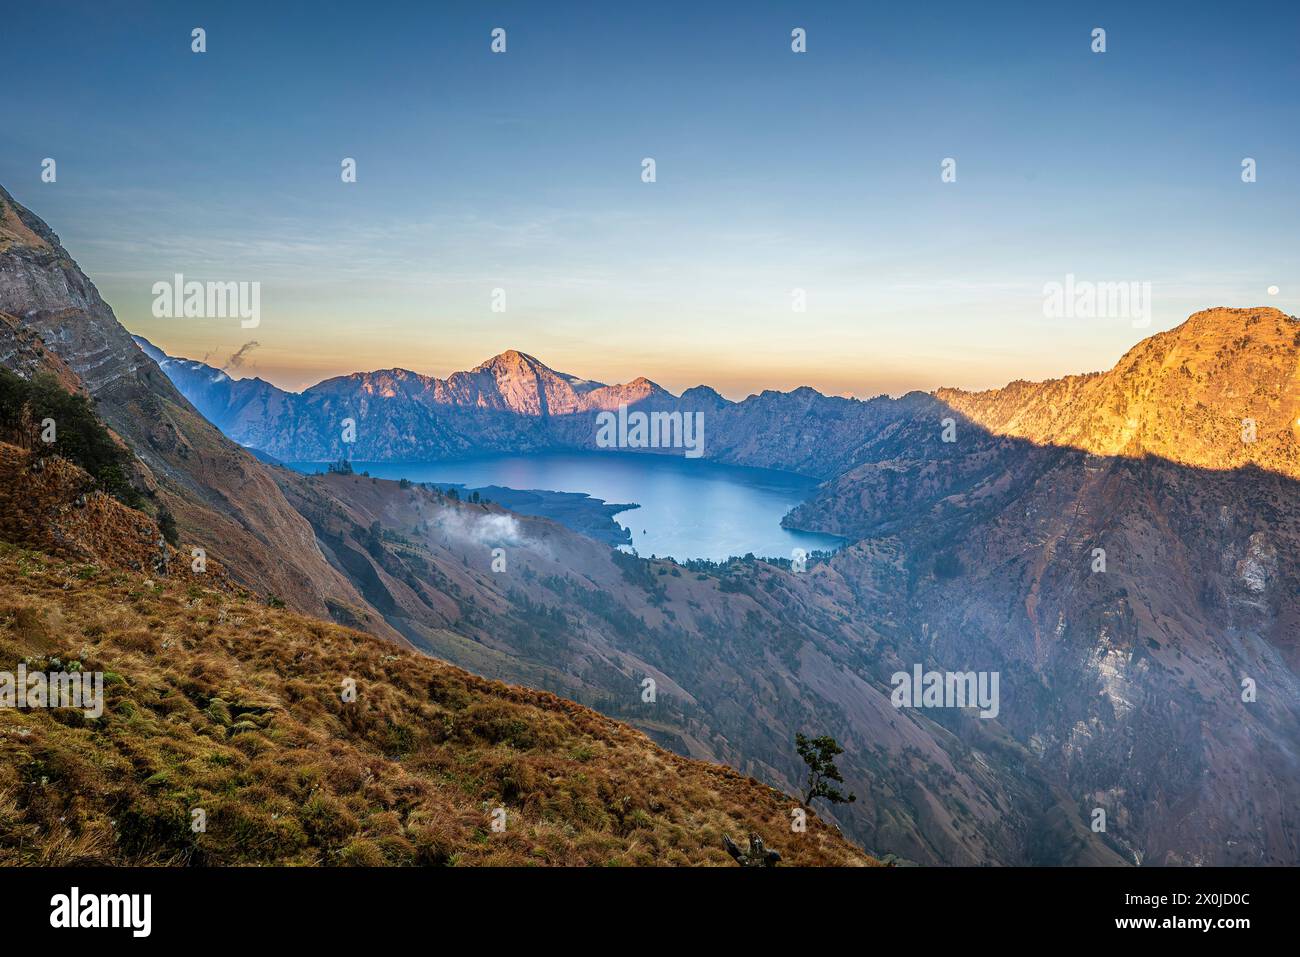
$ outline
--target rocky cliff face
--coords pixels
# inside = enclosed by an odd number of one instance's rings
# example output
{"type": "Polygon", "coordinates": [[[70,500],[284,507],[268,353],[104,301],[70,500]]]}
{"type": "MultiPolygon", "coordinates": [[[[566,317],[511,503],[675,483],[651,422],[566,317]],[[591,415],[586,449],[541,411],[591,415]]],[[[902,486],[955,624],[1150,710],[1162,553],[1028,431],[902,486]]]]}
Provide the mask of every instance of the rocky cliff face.
{"type": "Polygon", "coordinates": [[[324,560],[308,524],[290,506],[263,466],[202,417],[132,339],[47,225],[0,188],[0,310],[15,321],[0,329],[0,353],[6,366],[23,375],[35,369],[32,348],[45,350],[94,397],[99,415],[136,453],[143,483],[150,489],[156,506],[167,507],[175,516],[184,539],[221,554],[231,576],[260,591],[274,593],[306,611],[350,621],[366,612],[354,587],[324,560]]]}

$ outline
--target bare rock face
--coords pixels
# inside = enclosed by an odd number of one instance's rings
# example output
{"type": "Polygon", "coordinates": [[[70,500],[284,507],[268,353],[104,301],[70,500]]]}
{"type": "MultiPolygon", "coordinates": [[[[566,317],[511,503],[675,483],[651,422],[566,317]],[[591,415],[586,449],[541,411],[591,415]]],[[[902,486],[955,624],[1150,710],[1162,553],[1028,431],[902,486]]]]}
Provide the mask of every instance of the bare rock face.
{"type": "Polygon", "coordinates": [[[69,392],[85,393],[85,389],[81,379],[59,356],[49,350],[39,335],[27,327],[16,317],[0,312],[0,365],[26,379],[41,373],[52,376],[69,392]]]}
{"type": "Polygon", "coordinates": [[[47,225],[0,187],[0,310],[15,321],[0,324],[0,354],[6,366],[27,375],[39,365],[73,374],[95,400],[98,413],[132,448],[159,504],[174,512],[184,540],[205,545],[237,581],[262,592],[270,592],[303,610],[327,616],[331,604],[359,607],[365,605],[354,588],[323,559],[309,525],[288,504],[265,467],[203,419],[132,339],[47,225]],[[34,359],[34,350],[49,351],[58,363],[34,359]]]}
{"type": "Polygon", "coordinates": [[[1246,591],[1255,596],[1263,596],[1267,593],[1271,579],[1276,577],[1278,566],[1277,550],[1270,544],[1267,534],[1263,532],[1256,532],[1250,536],[1245,556],[1236,565],[1235,570],[1237,578],[1246,591]]]}
{"type": "Polygon", "coordinates": [[[92,395],[104,394],[117,380],[136,375],[139,352],[95,289],[62,247],[56,235],[40,220],[18,204],[0,187],[0,310],[18,318],[78,373],[92,395]]]}

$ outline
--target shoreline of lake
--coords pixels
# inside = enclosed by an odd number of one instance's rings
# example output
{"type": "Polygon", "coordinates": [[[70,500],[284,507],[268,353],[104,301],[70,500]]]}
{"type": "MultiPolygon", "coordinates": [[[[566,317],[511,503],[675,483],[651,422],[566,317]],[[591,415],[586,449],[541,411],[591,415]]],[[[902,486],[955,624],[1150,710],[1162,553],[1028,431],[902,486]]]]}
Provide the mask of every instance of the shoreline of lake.
{"type": "MultiPolygon", "coordinates": [[[[702,559],[720,562],[732,557],[791,558],[798,548],[807,552],[837,550],[845,541],[837,536],[783,527],[782,519],[816,487],[817,480],[796,474],[682,457],[639,453],[545,452],[526,455],[493,455],[427,462],[352,462],[353,469],[379,478],[410,481],[482,496],[514,512],[549,518],[597,540],[647,556],[671,557],[679,561],[702,559]]],[[[299,472],[323,470],[328,463],[285,463],[299,472]]]]}

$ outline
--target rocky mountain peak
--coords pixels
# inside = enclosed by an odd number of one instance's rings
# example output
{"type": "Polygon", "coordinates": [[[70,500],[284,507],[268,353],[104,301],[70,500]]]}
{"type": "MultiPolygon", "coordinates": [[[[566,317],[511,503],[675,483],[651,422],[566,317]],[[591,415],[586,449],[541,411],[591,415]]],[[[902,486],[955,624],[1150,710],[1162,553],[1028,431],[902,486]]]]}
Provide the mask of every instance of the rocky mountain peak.
{"type": "Polygon", "coordinates": [[[1039,445],[1067,445],[1096,454],[1131,457],[1153,455],[1198,468],[1229,469],[1252,465],[1300,478],[1300,322],[1272,307],[1218,308],[1200,311],[1175,328],[1143,340],[1127,352],[1111,370],[1036,383],[1014,382],[1003,388],[974,393],[951,389],[939,390],[935,395],[994,433],[1028,439],[1039,445]]]}
{"type": "Polygon", "coordinates": [[[506,372],[526,371],[532,373],[549,373],[556,376],[556,373],[535,357],[517,350],[509,349],[483,362],[472,371],[477,372],[483,371],[506,372]]]}

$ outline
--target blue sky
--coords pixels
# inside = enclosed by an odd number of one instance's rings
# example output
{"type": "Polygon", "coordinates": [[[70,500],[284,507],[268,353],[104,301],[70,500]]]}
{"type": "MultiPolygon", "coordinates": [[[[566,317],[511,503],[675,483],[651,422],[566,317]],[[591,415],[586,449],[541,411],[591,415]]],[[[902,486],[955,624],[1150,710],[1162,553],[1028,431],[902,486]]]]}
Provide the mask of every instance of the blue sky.
{"type": "Polygon", "coordinates": [[[343,371],[400,366],[440,376],[516,347],[568,372],[612,382],[645,375],[674,390],[707,381],[729,395],[809,384],[828,392],[864,395],[946,385],[978,387],[1108,367],[1135,341],[1209,305],[1271,305],[1295,314],[1300,291],[1300,114],[1297,4],[1206,10],[1191,4],[940,4],[780,3],[700,4],[84,3],[25,5],[6,13],[6,91],[0,128],[0,182],[53,226],[127,326],[171,352],[220,364],[251,339],[244,368],[293,390],[343,371]],[[153,319],[151,285],[180,271],[189,279],[262,283],[262,325],[251,331],[230,320],[153,319]],[[1085,281],[1151,282],[1154,320],[1044,318],[1043,286],[1070,273],[1085,281]],[[358,160],[358,183],[340,182],[342,157],[358,160]],[[807,29],[808,53],[790,52],[791,28],[807,29]],[[190,52],[190,30],[207,29],[208,53],[190,52]],[[489,52],[492,28],[507,29],[507,53],[489,52]],[[58,182],[40,182],[42,158],[58,160],[58,182]],[[1107,29],[1107,52],[1090,52],[1092,28],[1107,29]],[[1240,162],[1256,158],[1258,182],[1242,184],[1240,162]],[[957,182],[939,181],[944,157],[957,159],[957,182]],[[642,158],[656,159],[657,183],[641,182],[642,158]],[[507,312],[490,311],[492,289],[506,289],[507,312]],[[807,312],[790,310],[794,288],[806,290],[807,312]]]}

